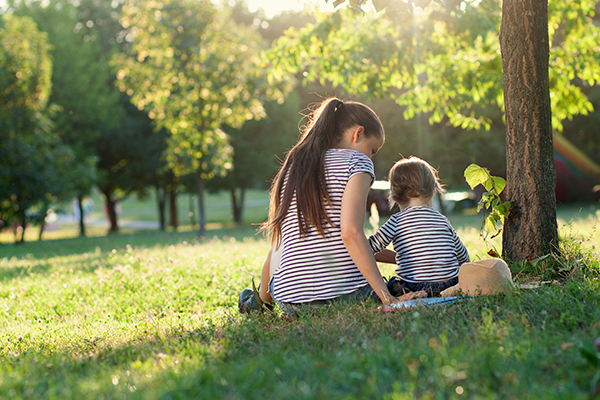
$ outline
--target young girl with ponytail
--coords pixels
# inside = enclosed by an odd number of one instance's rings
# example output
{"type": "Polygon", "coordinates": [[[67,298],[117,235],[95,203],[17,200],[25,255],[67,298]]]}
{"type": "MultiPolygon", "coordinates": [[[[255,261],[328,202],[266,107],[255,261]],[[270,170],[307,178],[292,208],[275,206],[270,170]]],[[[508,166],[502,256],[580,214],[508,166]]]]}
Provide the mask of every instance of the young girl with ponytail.
{"type": "MultiPolygon", "coordinates": [[[[378,299],[385,304],[399,300],[390,294],[381,276],[364,232],[367,194],[374,179],[374,169],[371,158],[384,143],[385,137],[383,126],[374,111],[359,102],[343,102],[336,98],[328,98],[310,116],[299,141],[288,153],[272,185],[269,217],[262,227],[271,237],[273,246],[263,267],[259,292],[246,288],[240,295],[239,312],[249,312],[275,300],[284,312],[294,312],[302,305],[320,306],[335,301],[362,301],[370,298],[378,299]]],[[[408,294],[400,300],[423,296],[422,292],[408,294]]]]}

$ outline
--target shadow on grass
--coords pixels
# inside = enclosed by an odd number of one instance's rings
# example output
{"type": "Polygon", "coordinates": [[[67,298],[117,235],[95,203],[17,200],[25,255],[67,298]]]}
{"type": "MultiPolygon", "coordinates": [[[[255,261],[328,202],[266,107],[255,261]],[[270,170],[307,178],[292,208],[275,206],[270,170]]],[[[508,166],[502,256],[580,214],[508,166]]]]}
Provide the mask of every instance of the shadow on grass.
{"type": "Polygon", "coordinates": [[[215,237],[233,237],[240,239],[247,237],[263,237],[256,234],[256,225],[247,225],[240,227],[230,227],[219,229],[207,230],[204,238],[199,238],[196,231],[150,231],[144,230],[131,233],[115,234],[98,237],[84,237],[27,242],[20,244],[0,244],[0,259],[5,258],[10,260],[14,257],[18,259],[26,258],[35,259],[40,259],[57,256],[64,256],[94,252],[98,250],[104,252],[114,249],[119,250],[124,249],[128,246],[146,248],[158,246],[166,246],[175,245],[186,241],[190,243],[198,242],[215,237]]]}

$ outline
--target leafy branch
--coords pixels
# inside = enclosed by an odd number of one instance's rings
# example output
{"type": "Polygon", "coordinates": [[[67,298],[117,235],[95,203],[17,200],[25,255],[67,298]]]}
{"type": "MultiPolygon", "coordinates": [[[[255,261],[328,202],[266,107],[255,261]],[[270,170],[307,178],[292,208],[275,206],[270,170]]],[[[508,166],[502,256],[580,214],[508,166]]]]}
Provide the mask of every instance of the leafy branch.
{"type": "Polygon", "coordinates": [[[495,237],[502,231],[495,226],[499,222],[504,223],[505,218],[508,217],[513,206],[512,202],[508,201],[502,201],[500,196],[506,185],[505,180],[500,177],[492,176],[487,168],[483,168],[476,164],[471,164],[465,169],[464,174],[465,178],[472,190],[479,185],[483,185],[486,190],[477,206],[477,213],[484,208],[490,210],[489,216],[485,217],[485,212],[482,229],[485,233],[484,240],[490,233],[495,232],[491,238],[495,237]]]}

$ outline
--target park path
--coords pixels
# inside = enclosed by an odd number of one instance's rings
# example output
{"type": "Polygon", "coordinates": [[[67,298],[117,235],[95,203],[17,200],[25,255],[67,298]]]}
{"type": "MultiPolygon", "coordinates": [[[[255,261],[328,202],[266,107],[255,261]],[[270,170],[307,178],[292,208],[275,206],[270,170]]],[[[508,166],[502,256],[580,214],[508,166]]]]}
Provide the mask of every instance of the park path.
{"type": "MultiPolygon", "coordinates": [[[[142,221],[134,219],[142,216],[155,215],[157,209],[153,207],[141,207],[130,209],[124,209],[118,219],[119,228],[154,230],[158,230],[160,226],[159,221],[142,221]]],[[[85,222],[86,226],[104,226],[109,229],[109,224],[105,216],[99,212],[92,212],[89,216],[85,218],[85,222]]],[[[70,212],[65,214],[58,214],[58,218],[54,222],[59,226],[73,226],[79,223],[78,219],[70,212]]],[[[206,204],[206,210],[209,214],[213,210],[231,209],[231,202],[223,202],[221,203],[206,204]]],[[[244,207],[268,207],[269,203],[268,199],[245,200],[244,207]]],[[[51,231],[53,227],[49,224],[46,229],[51,231]]]]}
{"type": "MultiPolygon", "coordinates": [[[[141,229],[154,230],[158,230],[160,225],[158,221],[138,221],[121,218],[119,218],[118,223],[120,228],[141,229]]],[[[109,223],[106,218],[88,217],[84,221],[86,226],[104,226],[109,229],[109,223]]],[[[59,226],[72,225],[77,225],[78,221],[74,218],[72,214],[67,214],[65,215],[61,215],[56,222],[57,222],[59,226]]]]}

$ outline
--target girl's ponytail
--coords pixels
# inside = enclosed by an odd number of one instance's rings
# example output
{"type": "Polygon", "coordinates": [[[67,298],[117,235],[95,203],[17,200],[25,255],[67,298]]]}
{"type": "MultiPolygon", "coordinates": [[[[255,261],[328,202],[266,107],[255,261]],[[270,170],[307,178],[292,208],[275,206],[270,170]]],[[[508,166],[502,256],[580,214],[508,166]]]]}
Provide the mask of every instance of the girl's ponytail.
{"type": "Polygon", "coordinates": [[[358,126],[363,126],[366,137],[374,135],[384,136],[383,128],[377,116],[369,107],[357,102],[344,102],[337,98],[325,99],[308,117],[308,122],[302,130],[302,136],[298,143],[289,151],[281,168],[274,180],[271,189],[271,200],[269,218],[260,228],[272,234],[272,242],[279,244],[281,237],[281,225],[296,194],[298,221],[301,236],[306,236],[313,225],[322,236],[326,236],[326,223],[332,224],[326,210],[326,205],[331,204],[326,181],[325,155],[329,149],[339,145],[346,130],[358,126]]]}

